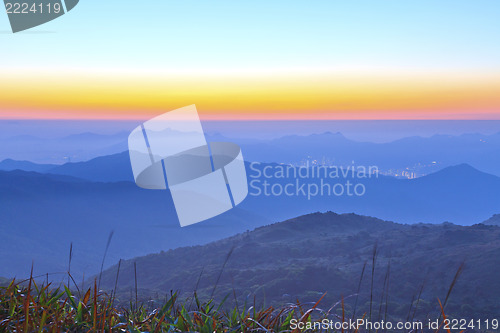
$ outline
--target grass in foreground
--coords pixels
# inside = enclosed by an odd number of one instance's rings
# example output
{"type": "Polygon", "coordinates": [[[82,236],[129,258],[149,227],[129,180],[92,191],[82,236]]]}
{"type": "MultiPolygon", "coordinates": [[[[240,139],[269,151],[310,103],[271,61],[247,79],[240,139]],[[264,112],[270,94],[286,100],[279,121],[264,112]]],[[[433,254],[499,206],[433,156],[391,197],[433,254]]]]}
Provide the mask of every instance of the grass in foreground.
{"type": "Polygon", "coordinates": [[[14,280],[6,287],[0,287],[0,331],[11,332],[203,332],[280,332],[290,331],[290,320],[295,319],[305,321],[311,320],[312,313],[325,318],[330,314],[317,308],[321,299],[315,304],[307,308],[299,304],[290,305],[282,309],[268,308],[257,309],[252,305],[241,312],[237,306],[228,311],[223,308],[222,303],[217,306],[211,301],[202,304],[195,295],[192,302],[179,303],[176,293],[167,298],[162,306],[151,310],[144,306],[131,303],[128,307],[119,309],[115,304],[115,296],[98,291],[95,285],[84,293],[70,291],[66,286],[59,288],[51,288],[51,284],[39,287],[32,278],[28,285],[18,285],[14,280]]]}
{"type": "MultiPolygon", "coordinates": [[[[306,304],[294,303],[280,308],[268,307],[257,308],[255,304],[239,306],[234,295],[236,305],[232,307],[224,306],[229,295],[218,305],[212,300],[201,303],[195,292],[192,299],[180,302],[176,293],[171,294],[160,303],[143,305],[137,301],[137,279],[135,301],[125,306],[117,299],[115,292],[107,293],[98,289],[97,279],[92,287],[81,291],[69,273],[67,278],[74,282],[77,291],[72,291],[66,286],[54,287],[48,282],[39,286],[34,278],[20,282],[12,280],[8,286],[0,288],[0,332],[168,332],[198,332],[202,333],[223,332],[300,332],[293,327],[291,323],[305,323],[326,319],[343,322],[372,316],[373,290],[373,270],[369,312],[355,316],[356,306],[352,315],[346,313],[343,299],[328,309],[322,309],[318,307],[326,293],[314,304],[306,304]]],[[[451,284],[443,304],[439,301],[441,312],[439,320],[446,319],[444,309],[453,288],[463,268],[463,263],[459,268],[451,284]]],[[[341,329],[342,333],[359,333],[359,329],[351,330],[341,329]]],[[[331,330],[307,330],[307,332],[334,332],[331,330]]],[[[360,281],[363,280],[364,266],[360,281]]],[[[375,247],[374,258],[377,256],[375,247]]],[[[384,284],[385,295],[387,290],[384,284]]]]}
{"type": "MultiPolygon", "coordinates": [[[[224,301],[217,306],[213,301],[201,303],[195,294],[191,301],[179,302],[176,293],[166,298],[162,305],[149,307],[132,302],[126,307],[115,306],[115,295],[97,291],[96,283],[84,293],[78,291],[73,293],[68,287],[51,288],[51,284],[39,287],[34,280],[30,279],[28,285],[18,285],[14,280],[6,287],[0,287],[0,332],[168,332],[198,332],[202,333],[225,332],[300,332],[292,329],[292,321],[305,323],[325,319],[333,319],[337,321],[346,321],[351,318],[344,313],[343,300],[326,311],[318,308],[323,296],[315,304],[303,305],[297,303],[278,309],[271,307],[258,309],[254,306],[244,306],[242,311],[237,305],[228,310],[223,307],[224,301]]],[[[307,330],[307,332],[330,332],[330,330],[307,330]]],[[[342,330],[343,333],[350,330],[342,330]]]]}

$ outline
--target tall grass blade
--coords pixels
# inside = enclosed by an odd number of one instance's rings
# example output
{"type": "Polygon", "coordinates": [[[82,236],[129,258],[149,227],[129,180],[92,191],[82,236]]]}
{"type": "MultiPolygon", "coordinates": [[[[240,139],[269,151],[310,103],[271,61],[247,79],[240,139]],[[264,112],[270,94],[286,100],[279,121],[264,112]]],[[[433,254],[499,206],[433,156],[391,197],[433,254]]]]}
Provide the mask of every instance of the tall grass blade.
{"type": "Polygon", "coordinates": [[[228,253],[222,266],[218,276],[211,294],[210,299],[214,299],[213,298],[214,295],[219,282],[225,267],[231,256],[235,248],[235,246],[234,244],[228,253]]]}
{"type": "Polygon", "coordinates": [[[101,279],[106,256],[112,239],[114,232],[114,230],[112,230],[109,235],[108,238],[105,250],[102,261],[100,271],[99,277],[98,290],[100,287],[101,279]]]}
{"type": "Polygon", "coordinates": [[[134,269],[135,287],[135,306],[137,312],[138,306],[138,290],[137,277],[137,273],[136,262],[134,262],[134,269]]]}
{"type": "MultiPolygon", "coordinates": [[[[369,311],[369,320],[371,323],[372,319],[372,308],[373,302],[374,282],[374,276],[375,272],[376,262],[378,251],[378,243],[376,242],[374,246],[372,257],[372,261],[371,280],[370,296],[369,311]]],[[[368,331],[371,332],[371,329],[368,331]]]]}
{"type": "Polygon", "coordinates": [[[361,288],[362,283],[365,271],[367,265],[367,261],[365,261],[362,269],[359,281],[358,286],[356,293],[356,295],[354,307],[352,316],[352,320],[354,320],[356,313],[358,303],[359,295],[361,288]]]}
{"type": "Polygon", "coordinates": [[[71,241],[70,246],[69,255],[68,272],[68,279],[67,286],[71,285],[70,284],[70,279],[69,275],[71,271],[71,265],[73,253],[73,245],[71,241]]]}

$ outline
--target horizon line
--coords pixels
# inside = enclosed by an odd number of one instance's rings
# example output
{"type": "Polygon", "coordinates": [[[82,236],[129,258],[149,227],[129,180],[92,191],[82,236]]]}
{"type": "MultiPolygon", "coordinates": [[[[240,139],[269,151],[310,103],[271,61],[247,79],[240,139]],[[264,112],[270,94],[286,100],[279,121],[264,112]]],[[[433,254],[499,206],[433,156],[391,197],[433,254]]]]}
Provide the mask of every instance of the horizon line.
{"type": "MultiPolygon", "coordinates": [[[[293,116],[273,115],[266,117],[257,116],[253,117],[247,115],[243,115],[239,117],[230,117],[219,115],[214,115],[200,114],[200,120],[212,122],[274,122],[287,121],[291,122],[312,121],[500,121],[500,112],[495,114],[489,113],[475,114],[467,113],[450,116],[443,115],[443,114],[432,117],[425,115],[416,116],[412,115],[396,117],[387,116],[377,117],[373,115],[357,117],[348,116],[340,117],[333,117],[326,115],[320,115],[309,117],[304,117],[300,115],[293,116]]],[[[84,117],[78,115],[72,116],[47,116],[43,117],[4,116],[0,116],[0,121],[110,121],[123,122],[144,121],[169,111],[162,111],[158,113],[151,113],[140,115],[131,115],[127,117],[119,117],[108,115],[84,117]]]]}

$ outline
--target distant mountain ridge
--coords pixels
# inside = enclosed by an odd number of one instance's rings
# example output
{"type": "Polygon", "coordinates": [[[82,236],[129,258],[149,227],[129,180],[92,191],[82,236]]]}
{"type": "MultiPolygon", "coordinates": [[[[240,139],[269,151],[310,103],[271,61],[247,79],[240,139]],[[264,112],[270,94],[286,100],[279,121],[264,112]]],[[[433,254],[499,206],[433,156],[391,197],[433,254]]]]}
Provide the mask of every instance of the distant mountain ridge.
{"type": "Polygon", "coordinates": [[[0,162],[0,171],[11,171],[18,170],[72,176],[92,181],[105,182],[134,181],[128,152],[127,151],[116,154],[108,155],[94,158],[84,162],[69,162],[61,165],[49,164],[39,164],[27,161],[16,161],[11,159],[7,159],[0,162]]]}
{"type": "MultiPolygon", "coordinates": [[[[324,132],[324,133],[301,136],[291,135],[269,140],[228,138],[218,133],[207,135],[207,141],[231,141],[241,145],[244,158],[248,161],[256,161],[268,163],[287,163],[298,164],[316,160],[320,162],[327,160],[328,164],[349,165],[354,161],[356,165],[376,165],[382,170],[412,170],[425,175],[445,167],[465,163],[491,174],[500,176],[500,132],[492,135],[474,134],[465,134],[457,136],[445,135],[436,135],[429,137],[409,137],[386,143],[361,142],[348,139],[341,133],[324,132]]],[[[26,136],[7,139],[0,155],[0,160],[6,158],[30,160],[47,159],[47,153],[53,151],[50,155],[58,156],[56,161],[87,161],[92,158],[100,156],[120,153],[127,149],[127,132],[122,132],[115,135],[101,135],[90,133],[77,134],[56,140],[49,140],[26,136]]]]}
{"type": "Polygon", "coordinates": [[[72,272],[79,278],[84,271],[88,274],[98,271],[109,233],[115,231],[108,255],[108,262],[113,262],[122,257],[129,257],[186,245],[201,244],[232,235],[257,226],[270,223],[266,218],[239,208],[234,209],[223,215],[213,218],[206,223],[184,228],[180,228],[171,197],[167,191],[150,191],[141,189],[131,182],[115,182],[109,183],[93,182],[69,176],[18,171],[0,172],[0,238],[0,253],[10,253],[0,257],[0,276],[27,276],[33,260],[36,274],[41,274],[66,271],[70,244],[73,243],[73,257],[72,272]]]}
{"type": "MultiPolygon", "coordinates": [[[[345,184],[348,180],[353,184],[361,184],[366,188],[366,192],[363,196],[333,195],[320,195],[312,197],[280,195],[258,196],[248,199],[242,203],[241,207],[251,211],[256,211],[275,220],[282,220],[296,216],[307,214],[312,210],[321,211],[333,210],[342,213],[354,212],[363,215],[376,216],[383,219],[397,221],[404,223],[415,223],[422,222],[437,223],[448,221],[459,224],[468,224],[477,223],[498,212],[500,205],[500,178],[479,171],[465,164],[447,168],[436,173],[415,179],[407,180],[381,176],[363,179],[349,177],[329,180],[332,184],[345,184]]],[[[268,182],[270,187],[276,184],[282,188],[289,184],[293,186],[298,180],[292,177],[276,179],[263,179],[268,182]]],[[[320,178],[300,180],[304,184],[315,184],[319,189],[322,185],[320,178]]],[[[250,183],[253,179],[253,170],[248,170],[250,183]]],[[[259,189],[263,188],[261,180],[260,185],[259,189]]],[[[269,165],[263,164],[262,169],[269,165]]]]}
{"type": "MultiPolygon", "coordinates": [[[[426,222],[439,223],[446,220],[459,224],[469,224],[479,222],[498,212],[500,205],[500,178],[480,171],[466,164],[459,164],[419,178],[410,180],[402,180],[381,176],[369,179],[360,179],[340,178],[326,181],[333,183],[347,181],[362,183],[366,188],[366,194],[361,197],[333,196],[319,196],[309,199],[299,196],[286,196],[252,197],[253,191],[251,185],[249,198],[241,205],[245,210],[258,212],[276,221],[282,220],[308,213],[312,210],[321,211],[334,210],[338,212],[354,212],[407,223],[426,222]]],[[[125,181],[133,182],[133,178],[128,153],[122,153],[96,158],[87,162],[69,163],[49,169],[48,173],[64,175],[85,179],[90,181],[109,182],[125,181]]],[[[282,186],[296,182],[296,178],[286,178],[282,179],[269,179],[270,183],[282,186]]],[[[247,162],[247,173],[250,185],[255,173],[247,162]]],[[[277,168],[279,164],[263,163],[258,168],[277,168]]],[[[301,182],[321,185],[319,179],[306,179],[301,182]]]]}
{"type": "Polygon", "coordinates": [[[6,159],[0,162],[0,170],[5,171],[12,171],[16,170],[31,171],[42,173],[48,172],[58,166],[54,164],[41,164],[35,163],[28,161],[19,161],[11,159],[6,159]]]}
{"type": "Polygon", "coordinates": [[[496,214],[494,215],[488,219],[482,222],[482,224],[489,225],[491,225],[500,226],[500,214],[496,214]]]}
{"type": "Polygon", "coordinates": [[[130,166],[130,158],[128,152],[123,152],[116,154],[95,158],[85,162],[67,163],[48,170],[45,172],[56,174],[74,176],[92,181],[105,182],[134,181],[132,170],[130,166]]]}
{"type": "MultiPolygon", "coordinates": [[[[7,138],[2,138],[2,148],[0,151],[0,161],[7,159],[11,159],[19,161],[26,160],[37,163],[52,164],[60,165],[61,163],[72,162],[87,161],[95,157],[104,156],[124,151],[127,149],[128,132],[121,132],[110,135],[104,135],[92,133],[84,133],[71,135],[59,138],[42,138],[30,135],[23,135],[7,138]]],[[[1,170],[6,170],[2,168],[0,163],[1,170]]]]}
{"type": "MultiPolygon", "coordinates": [[[[21,261],[34,255],[42,272],[65,269],[65,250],[74,239],[76,249],[82,244],[89,244],[91,250],[82,254],[82,266],[99,262],[103,247],[110,231],[115,230],[115,238],[120,244],[121,257],[129,257],[179,246],[201,244],[275,221],[281,221],[313,211],[347,213],[352,212],[405,223],[440,223],[444,221],[468,225],[485,220],[500,210],[500,178],[480,171],[468,164],[458,164],[417,179],[404,180],[381,176],[369,179],[356,180],[366,186],[366,194],[360,197],[338,196],[317,196],[309,199],[303,196],[255,196],[252,192],[238,208],[211,221],[205,222],[185,232],[179,228],[169,192],[148,191],[137,188],[133,181],[128,152],[98,157],[85,162],[68,163],[61,165],[41,165],[23,161],[3,160],[0,164],[0,168],[11,171],[0,171],[0,224],[5,227],[1,235],[8,236],[3,245],[6,252],[15,249],[16,255],[1,262],[0,266],[14,268],[11,272],[25,272],[29,264],[21,261]],[[158,232],[158,228],[172,228],[167,232],[158,232]],[[12,171],[25,168],[31,172],[12,171]],[[91,242],[84,241],[85,237],[92,237],[91,242]],[[145,222],[147,229],[140,229],[145,222]],[[130,237],[137,237],[137,243],[130,237]],[[98,230],[98,236],[92,236],[98,230]]],[[[293,136],[274,140],[274,149],[267,149],[268,142],[258,142],[263,145],[260,153],[277,159],[281,156],[278,148],[283,147],[282,154],[308,154],[329,147],[325,152],[351,154],[347,148],[371,146],[375,155],[379,145],[352,142],[339,133],[324,133],[307,137],[293,136]],[[335,146],[336,142],[344,142],[347,146],[335,146]]],[[[484,136],[472,135],[462,138],[466,150],[476,146],[475,140],[484,136]],[[470,148],[465,146],[470,140],[475,142],[470,148]]],[[[282,186],[298,181],[292,177],[268,180],[273,184],[282,186]]],[[[100,145],[100,138],[89,134],[67,138],[68,141],[92,138],[100,145]]],[[[252,150],[244,147],[253,143],[245,142],[242,146],[245,159],[251,162],[252,150]]],[[[262,163],[256,168],[277,167],[278,163],[262,163]]],[[[328,181],[337,182],[353,181],[351,176],[328,181]]],[[[456,138],[439,137],[435,139],[453,143],[456,138]]],[[[299,180],[311,184],[319,184],[319,179],[299,180]]],[[[253,180],[253,172],[247,162],[249,181],[253,180]]],[[[418,142],[423,138],[409,138],[402,141],[418,142]]],[[[117,254],[110,251],[110,260],[116,259],[117,254]]]]}
{"type": "MultiPolygon", "coordinates": [[[[313,197],[309,200],[302,196],[255,196],[250,193],[243,203],[234,209],[213,219],[188,228],[180,228],[169,191],[155,191],[139,189],[132,181],[114,182],[94,182],[70,175],[43,174],[21,171],[0,172],[0,236],[4,240],[0,244],[0,250],[13,254],[0,259],[0,276],[8,276],[13,273],[26,274],[33,258],[38,272],[42,273],[65,270],[67,251],[70,243],[74,242],[75,260],[75,275],[78,270],[95,271],[95,263],[100,261],[109,232],[116,231],[109,255],[109,260],[116,260],[117,256],[125,258],[181,246],[202,244],[271,223],[316,211],[334,210],[340,213],[354,212],[406,223],[427,222],[437,223],[448,221],[470,225],[485,220],[497,212],[500,205],[500,178],[480,172],[464,164],[443,170],[436,174],[412,180],[402,180],[386,177],[363,180],[368,192],[363,197],[336,196],[323,196],[313,197]]],[[[106,159],[97,161],[96,165],[118,173],[106,159]]],[[[296,182],[296,179],[266,179],[280,185],[296,182]]],[[[123,156],[115,155],[112,159],[123,167],[123,156]]],[[[246,170],[251,178],[253,172],[250,168],[246,170]]],[[[317,184],[319,179],[307,180],[317,184]]],[[[273,166],[264,163],[261,168],[273,166]]],[[[82,169],[85,173],[97,171],[82,169]]],[[[351,179],[331,180],[341,182],[351,179]]]]}
{"type": "Polygon", "coordinates": [[[286,163],[296,163],[307,160],[321,160],[326,158],[337,165],[349,165],[353,161],[358,165],[378,165],[382,170],[395,169],[404,169],[408,167],[421,167],[427,165],[425,169],[427,174],[448,166],[466,163],[486,172],[500,176],[500,132],[492,135],[472,134],[466,134],[458,136],[444,135],[436,135],[428,138],[420,137],[409,137],[386,143],[378,143],[351,141],[340,133],[324,132],[326,133],[303,136],[289,136],[255,144],[248,143],[242,145],[242,150],[246,159],[252,161],[286,163]]]}
{"type": "MultiPolygon", "coordinates": [[[[216,296],[221,299],[228,294],[233,298],[233,293],[242,303],[246,299],[266,299],[267,304],[291,302],[297,299],[314,302],[326,292],[323,306],[327,307],[345,297],[356,293],[364,262],[368,264],[367,271],[372,269],[374,247],[378,246],[374,280],[378,302],[388,267],[390,262],[389,292],[391,313],[406,314],[412,297],[416,297],[425,281],[420,309],[424,315],[436,309],[436,297],[444,298],[457,268],[465,261],[465,268],[455,287],[447,309],[457,315],[486,317],[500,314],[500,282],[497,278],[500,273],[500,227],[480,225],[464,227],[447,223],[436,225],[423,224],[404,225],[355,214],[337,214],[328,212],[310,214],[260,228],[202,246],[186,247],[132,259],[121,262],[118,284],[119,291],[128,291],[135,286],[134,264],[137,268],[137,279],[140,291],[163,294],[171,290],[180,292],[183,297],[191,295],[196,287],[198,298],[209,298],[217,281],[216,296]],[[221,268],[229,256],[221,276],[221,268]]],[[[366,306],[370,293],[370,275],[366,273],[360,293],[362,312],[368,310],[366,306]]],[[[117,274],[117,265],[104,272],[102,282],[104,288],[113,290],[117,274]]],[[[352,298],[345,301],[352,307],[352,298]]]]}

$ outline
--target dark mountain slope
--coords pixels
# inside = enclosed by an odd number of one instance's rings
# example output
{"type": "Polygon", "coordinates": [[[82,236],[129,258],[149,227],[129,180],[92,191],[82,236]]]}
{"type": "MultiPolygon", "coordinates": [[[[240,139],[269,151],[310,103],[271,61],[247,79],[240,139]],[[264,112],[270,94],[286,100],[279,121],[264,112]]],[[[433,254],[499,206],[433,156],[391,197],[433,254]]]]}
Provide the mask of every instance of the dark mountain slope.
{"type": "MultiPolygon", "coordinates": [[[[122,262],[119,278],[119,289],[126,294],[135,284],[133,266],[136,262],[139,288],[152,294],[177,290],[188,297],[198,285],[197,293],[201,297],[210,297],[228,253],[232,252],[218,283],[216,294],[219,298],[235,293],[240,300],[266,299],[268,303],[292,302],[298,299],[304,302],[317,300],[323,293],[328,292],[323,306],[327,307],[340,299],[356,293],[364,262],[368,263],[361,289],[361,308],[365,310],[370,291],[370,275],[374,246],[378,244],[374,281],[377,303],[381,297],[383,284],[389,262],[390,266],[389,292],[391,313],[403,314],[408,311],[408,305],[425,281],[425,285],[420,306],[423,313],[433,311],[437,304],[437,297],[444,299],[451,281],[461,263],[465,261],[465,268],[453,292],[448,310],[467,317],[476,316],[500,315],[500,282],[497,278],[500,273],[500,227],[478,225],[463,227],[447,223],[438,225],[402,225],[373,218],[349,214],[339,215],[330,212],[323,214],[311,214],[261,228],[203,246],[187,247],[122,262]]],[[[103,273],[103,285],[109,289],[114,288],[117,265],[103,273]]]]}

